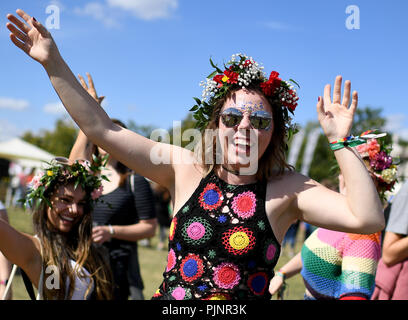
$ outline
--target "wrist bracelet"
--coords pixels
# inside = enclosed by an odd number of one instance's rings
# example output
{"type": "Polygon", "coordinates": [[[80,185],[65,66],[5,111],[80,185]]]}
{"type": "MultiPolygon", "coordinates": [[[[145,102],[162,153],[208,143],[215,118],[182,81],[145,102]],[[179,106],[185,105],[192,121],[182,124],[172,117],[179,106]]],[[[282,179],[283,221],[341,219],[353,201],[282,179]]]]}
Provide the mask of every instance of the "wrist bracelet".
{"type": "Polygon", "coordinates": [[[331,150],[335,151],[341,149],[345,147],[355,147],[359,145],[363,144],[367,142],[367,139],[370,139],[382,137],[386,135],[386,133],[376,134],[372,134],[373,130],[369,130],[364,132],[359,136],[353,136],[353,135],[331,142],[330,141],[330,146],[331,150]]]}
{"type": "Polygon", "coordinates": [[[108,225],[110,234],[113,236],[115,234],[114,227],[113,229],[112,225],[108,225]]]}
{"type": "Polygon", "coordinates": [[[4,280],[0,280],[0,285],[7,285],[8,281],[8,279],[4,280]]]}
{"type": "Polygon", "coordinates": [[[286,277],[285,273],[284,273],[280,270],[276,272],[275,271],[275,275],[276,275],[280,277],[282,277],[283,281],[287,280],[286,279],[286,277]]]}

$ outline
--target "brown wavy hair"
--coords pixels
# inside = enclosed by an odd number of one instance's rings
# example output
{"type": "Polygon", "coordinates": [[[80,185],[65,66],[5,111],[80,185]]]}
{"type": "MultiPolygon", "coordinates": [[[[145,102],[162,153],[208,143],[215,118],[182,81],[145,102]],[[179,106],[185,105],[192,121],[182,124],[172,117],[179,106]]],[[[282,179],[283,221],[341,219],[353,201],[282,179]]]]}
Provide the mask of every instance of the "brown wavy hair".
{"type": "MultiPolygon", "coordinates": [[[[288,164],[286,160],[287,143],[286,139],[287,135],[287,128],[284,121],[282,109],[282,106],[273,101],[267,97],[255,86],[250,86],[246,89],[250,91],[254,91],[265,97],[271,106],[272,110],[273,124],[273,133],[269,144],[259,160],[258,169],[256,176],[257,181],[268,180],[272,177],[278,177],[282,176],[285,170],[293,171],[294,167],[288,164]]],[[[204,174],[206,174],[220,164],[216,161],[220,156],[216,151],[217,137],[213,136],[212,139],[212,146],[205,146],[205,130],[203,130],[201,138],[201,145],[199,149],[201,160],[201,164],[204,169],[204,174]],[[205,160],[211,158],[213,163],[208,164],[205,160]],[[213,152],[210,156],[209,152],[213,152]]],[[[234,93],[241,88],[237,88],[230,91],[222,98],[216,101],[212,114],[211,119],[205,129],[210,129],[214,130],[218,129],[220,117],[220,112],[226,101],[234,93]]]]}
{"type": "MultiPolygon", "coordinates": [[[[100,251],[93,245],[92,236],[92,225],[91,208],[88,204],[84,208],[84,213],[80,221],[74,225],[68,233],[64,233],[56,229],[49,221],[47,211],[49,207],[43,202],[38,209],[33,212],[33,224],[35,232],[41,242],[42,250],[42,260],[44,272],[47,266],[55,266],[59,272],[60,278],[59,285],[59,289],[48,289],[46,283],[46,277],[44,277],[43,286],[43,298],[46,300],[63,300],[70,299],[74,293],[75,278],[80,276],[71,266],[70,259],[75,261],[79,270],[85,269],[91,274],[91,280],[85,295],[84,299],[89,298],[92,285],[94,285],[94,290],[91,297],[98,300],[103,300],[112,299],[113,293],[113,283],[112,276],[109,264],[105,259],[100,251]],[[66,279],[69,279],[69,288],[66,287],[66,279]]],[[[48,190],[50,197],[60,185],[67,185],[74,182],[68,180],[64,182],[56,184],[53,190],[48,190]]]]}

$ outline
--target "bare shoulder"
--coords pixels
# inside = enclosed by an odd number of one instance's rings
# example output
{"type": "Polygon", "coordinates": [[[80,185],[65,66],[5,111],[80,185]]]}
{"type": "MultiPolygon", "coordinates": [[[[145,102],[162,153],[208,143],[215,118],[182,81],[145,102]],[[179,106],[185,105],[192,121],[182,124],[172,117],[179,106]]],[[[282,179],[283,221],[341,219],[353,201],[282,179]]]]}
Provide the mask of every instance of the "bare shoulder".
{"type": "Polygon", "coordinates": [[[291,171],[287,170],[282,175],[269,179],[267,189],[267,198],[279,196],[284,198],[294,196],[299,193],[305,190],[309,187],[320,185],[316,181],[300,173],[295,171],[291,171]]]}

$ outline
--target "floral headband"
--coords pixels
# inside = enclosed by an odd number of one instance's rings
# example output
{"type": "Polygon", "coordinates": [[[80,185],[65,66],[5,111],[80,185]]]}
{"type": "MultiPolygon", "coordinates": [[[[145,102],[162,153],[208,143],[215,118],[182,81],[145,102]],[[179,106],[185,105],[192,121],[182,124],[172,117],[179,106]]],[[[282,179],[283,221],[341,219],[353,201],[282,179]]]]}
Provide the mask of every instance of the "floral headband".
{"type": "Polygon", "coordinates": [[[190,109],[194,113],[193,117],[197,120],[196,126],[202,130],[206,127],[210,119],[215,105],[218,100],[226,96],[231,89],[240,88],[246,88],[250,86],[259,86],[264,95],[275,103],[281,106],[285,123],[288,129],[289,136],[297,131],[296,127],[290,123],[292,119],[287,112],[289,112],[293,115],[298,103],[299,98],[295,89],[291,82],[299,86],[295,81],[291,79],[287,81],[281,79],[278,72],[272,71],[268,79],[263,71],[264,68],[254,61],[253,58],[240,53],[232,55],[231,60],[224,66],[226,70],[222,70],[216,66],[210,58],[210,64],[216,70],[207,77],[206,81],[202,81],[199,85],[204,87],[202,95],[202,100],[194,98],[197,104],[190,109]]]}
{"type": "Polygon", "coordinates": [[[385,191],[392,191],[397,180],[397,161],[390,155],[392,150],[391,144],[386,142],[385,139],[378,139],[375,138],[367,140],[366,143],[356,146],[357,151],[369,166],[373,175],[377,181],[380,192],[380,199],[385,200],[385,191]]]}
{"type": "Polygon", "coordinates": [[[71,164],[67,158],[58,157],[50,161],[46,167],[36,175],[34,177],[30,183],[30,188],[25,198],[20,200],[24,205],[24,207],[38,208],[40,204],[44,202],[51,208],[50,195],[46,190],[53,190],[55,185],[59,183],[63,184],[68,181],[74,182],[74,188],[81,186],[86,193],[86,201],[92,206],[98,199],[102,193],[103,188],[101,179],[109,180],[104,176],[97,177],[99,176],[97,175],[106,164],[107,157],[101,158],[94,156],[94,164],[87,160],[77,160],[71,164]]]}

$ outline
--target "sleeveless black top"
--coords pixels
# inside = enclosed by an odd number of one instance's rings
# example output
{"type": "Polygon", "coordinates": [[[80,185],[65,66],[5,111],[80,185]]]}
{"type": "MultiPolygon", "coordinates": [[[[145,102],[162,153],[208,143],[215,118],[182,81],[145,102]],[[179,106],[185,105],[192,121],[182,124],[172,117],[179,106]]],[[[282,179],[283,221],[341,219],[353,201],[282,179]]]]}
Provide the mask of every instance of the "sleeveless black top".
{"type": "Polygon", "coordinates": [[[164,280],[154,295],[152,299],[167,299],[186,300],[190,299],[213,300],[254,299],[271,299],[268,291],[269,283],[274,274],[274,269],[280,254],[280,246],[273,232],[265,212],[266,182],[243,185],[231,185],[220,179],[212,170],[201,182],[191,197],[172,220],[169,233],[169,249],[167,265],[164,274],[164,280]]]}

